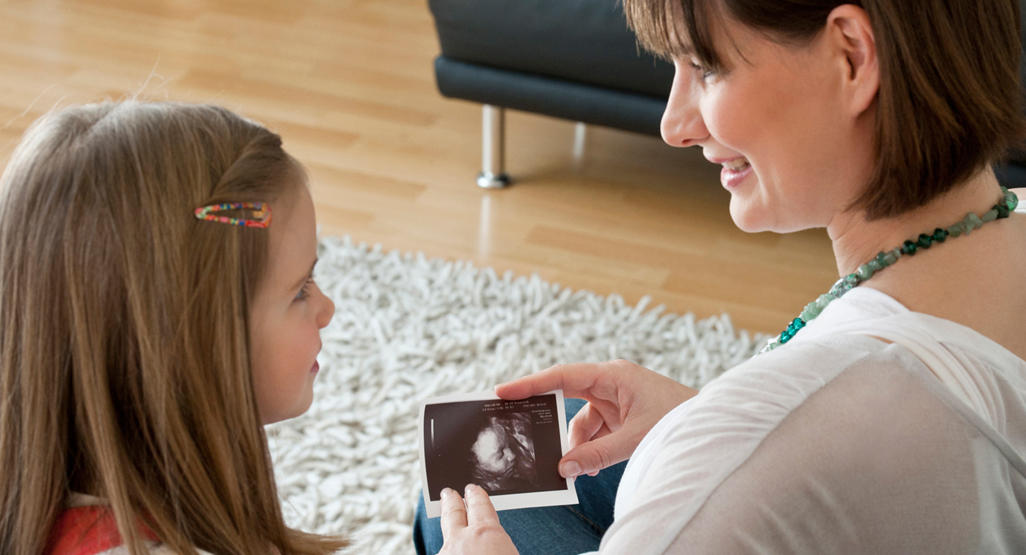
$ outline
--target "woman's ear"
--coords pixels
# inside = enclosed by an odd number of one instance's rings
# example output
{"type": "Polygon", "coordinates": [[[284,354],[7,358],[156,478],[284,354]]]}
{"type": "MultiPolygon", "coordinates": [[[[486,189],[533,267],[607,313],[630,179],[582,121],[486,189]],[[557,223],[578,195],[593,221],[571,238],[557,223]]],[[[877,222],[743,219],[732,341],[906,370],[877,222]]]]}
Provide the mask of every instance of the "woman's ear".
{"type": "Polygon", "coordinates": [[[835,49],[839,63],[844,64],[842,68],[842,89],[852,114],[856,116],[860,115],[870,108],[876,98],[879,88],[879,63],[873,30],[868,14],[861,7],[850,4],[844,4],[833,9],[828,17],[825,31],[831,44],[835,49]]]}

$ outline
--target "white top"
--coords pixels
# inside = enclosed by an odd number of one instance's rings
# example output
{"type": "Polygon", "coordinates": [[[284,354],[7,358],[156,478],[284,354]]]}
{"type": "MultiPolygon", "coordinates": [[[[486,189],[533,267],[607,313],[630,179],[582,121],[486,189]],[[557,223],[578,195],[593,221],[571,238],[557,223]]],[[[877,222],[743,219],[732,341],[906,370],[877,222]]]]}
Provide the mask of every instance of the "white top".
{"type": "Polygon", "coordinates": [[[700,394],[667,414],[646,436],[627,465],[615,502],[615,521],[601,541],[602,553],[967,553],[1026,553],[1026,361],[970,328],[932,316],[911,312],[889,295],[863,286],[833,302],[786,346],[753,358],[708,384],[700,394]]]}

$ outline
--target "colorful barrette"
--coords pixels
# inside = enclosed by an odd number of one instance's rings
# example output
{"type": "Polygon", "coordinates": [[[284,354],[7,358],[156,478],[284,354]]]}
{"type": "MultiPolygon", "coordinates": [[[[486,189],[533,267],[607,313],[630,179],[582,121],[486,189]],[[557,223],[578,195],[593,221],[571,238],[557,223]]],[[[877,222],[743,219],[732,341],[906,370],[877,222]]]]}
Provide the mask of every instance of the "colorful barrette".
{"type": "Polygon", "coordinates": [[[237,203],[223,203],[204,206],[195,209],[195,217],[200,220],[218,222],[237,226],[267,228],[271,220],[271,212],[270,207],[267,203],[259,202],[239,202],[237,203]],[[248,212],[250,217],[233,217],[221,214],[227,212],[248,212]]]}

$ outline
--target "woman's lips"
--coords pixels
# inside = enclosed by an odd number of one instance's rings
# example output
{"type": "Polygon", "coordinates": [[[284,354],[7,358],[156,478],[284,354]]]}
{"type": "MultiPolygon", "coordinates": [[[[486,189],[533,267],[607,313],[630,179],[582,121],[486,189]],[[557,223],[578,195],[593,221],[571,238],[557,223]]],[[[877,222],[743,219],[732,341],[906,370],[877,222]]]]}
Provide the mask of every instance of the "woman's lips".
{"type": "Polygon", "coordinates": [[[319,371],[319,364],[316,360],[311,368],[310,373],[315,374],[319,371]]]}
{"type": "Polygon", "coordinates": [[[744,156],[736,156],[729,158],[722,158],[709,156],[709,153],[703,152],[707,160],[712,163],[721,165],[721,184],[728,189],[736,188],[741,182],[751,174],[753,169],[750,162],[744,156]]]}
{"type": "Polygon", "coordinates": [[[735,188],[746,178],[752,173],[753,169],[751,165],[746,163],[739,168],[733,168],[724,166],[721,171],[721,184],[729,190],[735,188]]]}

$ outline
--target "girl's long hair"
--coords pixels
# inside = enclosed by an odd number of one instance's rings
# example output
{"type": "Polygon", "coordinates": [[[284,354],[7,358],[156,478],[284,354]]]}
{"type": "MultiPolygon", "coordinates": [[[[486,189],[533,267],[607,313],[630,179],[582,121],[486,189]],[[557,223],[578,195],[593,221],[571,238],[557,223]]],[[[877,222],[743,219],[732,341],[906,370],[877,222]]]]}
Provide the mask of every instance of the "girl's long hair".
{"type": "Polygon", "coordinates": [[[326,553],[344,545],[340,539],[301,533],[284,524],[251,381],[248,314],[251,298],[266,265],[268,230],[199,221],[193,215],[194,208],[219,202],[272,201],[303,183],[302,169],[282,148],[279,136],[220,107],[126,101],[70,108],[43,118],[28,131],[0,180],[0,554],[37,554],[46,547],[48,534],[71,492],[91,493],[106,499],[126,546],[135,554],[146,552],[141,530],[144,525],[175,552],[192,553],[197,548],[217,553],[326,553]]]}

